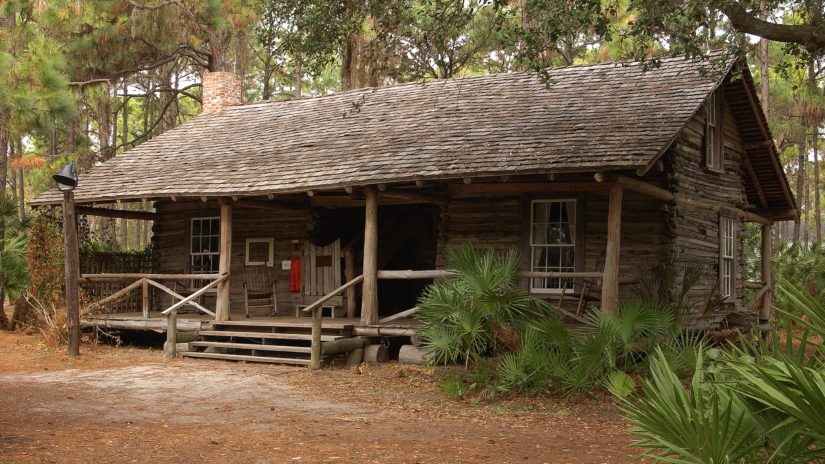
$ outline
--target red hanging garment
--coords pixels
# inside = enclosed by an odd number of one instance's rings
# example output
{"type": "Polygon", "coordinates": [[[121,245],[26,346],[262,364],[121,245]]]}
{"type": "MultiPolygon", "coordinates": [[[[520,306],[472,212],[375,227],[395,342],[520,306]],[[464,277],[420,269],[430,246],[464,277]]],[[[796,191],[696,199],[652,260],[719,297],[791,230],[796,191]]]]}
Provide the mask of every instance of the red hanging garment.
{"type": "Polygon", "coordinates": [[[290,271],[290,276],[288,286],[288,291],[301,291],[301,277],[300,262],[300,258],[291,258],[290,271]]]}

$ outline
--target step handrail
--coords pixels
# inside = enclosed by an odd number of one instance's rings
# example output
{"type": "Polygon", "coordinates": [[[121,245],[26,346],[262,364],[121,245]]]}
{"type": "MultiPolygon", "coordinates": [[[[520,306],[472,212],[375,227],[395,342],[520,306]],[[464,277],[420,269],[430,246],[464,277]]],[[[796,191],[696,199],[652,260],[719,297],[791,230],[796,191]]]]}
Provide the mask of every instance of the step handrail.
{"type": "Polygon", "coordinates": [[[310,365],[311,369],[315,370],[319,369],[321,364],[322,350],[321,334],[322,330],[322,305],[334,297],[351,287],[363,281],[364,277],[362,273],[321,298],[302,310],[304,312],[312,312],[312,331],[310,365]]]}
{"type": "MultiPolygon", "coordinates": [[[[164,345],[164,351],[166,359],[175,359],[177,354],[176,348],[177,340],[177,309],[185,304],[193,304],[193,300],[203,294],[211,288],[229,278],[230,273],[224,273],[217,279],[171,306],[160,313],[167,317],[167,339],[164,345]]],[[[198,309],[214,317],[217,315],[197,304],[198,309]]]]}

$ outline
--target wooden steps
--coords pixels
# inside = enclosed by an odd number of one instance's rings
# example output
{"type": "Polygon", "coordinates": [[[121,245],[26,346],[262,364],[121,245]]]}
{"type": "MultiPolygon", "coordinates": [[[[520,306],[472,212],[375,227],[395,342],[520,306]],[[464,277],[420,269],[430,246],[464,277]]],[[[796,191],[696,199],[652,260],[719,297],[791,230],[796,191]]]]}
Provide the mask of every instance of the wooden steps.
{"type": "MultiPolygon", "coordinates": [[[[211,323],[211,330],[200,330],[198,341],[188,343],[192,351],[180,353],[183,357],[231,361],[284,364],[308,366],[310,362],[311,342],[311,322],[287,318],[283,320],[242,320],[211,323]]],[[[335,321],[324,321],[321,342],[328,342],[352,336],[353,324],[335,321]]]]}
{"type": "Polygon", "coordinates": [[[194,358],[236,361],[279,364],[302,365],[308,366],[310,362],[308,359],[268,357],[249,355],[242,355],[202,352],[188,352],[183,354],[184,356],[194,358]]]}

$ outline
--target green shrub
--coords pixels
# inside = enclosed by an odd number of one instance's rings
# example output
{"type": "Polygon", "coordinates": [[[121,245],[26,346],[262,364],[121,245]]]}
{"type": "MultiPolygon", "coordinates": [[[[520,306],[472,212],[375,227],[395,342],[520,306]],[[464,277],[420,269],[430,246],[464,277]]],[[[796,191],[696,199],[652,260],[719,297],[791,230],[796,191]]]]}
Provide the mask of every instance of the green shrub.
{"type": "Polygon", "coordinates": [[[677,375],[677,369],[660,349],[651,367],[651,378],[642,382],[644,394],[641,398],[624,397],[624,411],[636,428],[634,432],[643,439],[638,443],[654,458],[660,461],[678,463],[739,462],[757,463],[778,462],[786,463],[821,462],[825,457],[825,366],[823,362],[821,337],[825,334],[825,307],[809,294],[786,283],[779,283],[778,292],[793,306],[782,314],[803,327],[801,334],[788,331],[792,324],[786,324],[781,331],[774,331],[773,343],[732,349],[728,352],[708,352],[710,361],[705,363],[701,349],[696,360],[691,383],[686,388],[677,375]],[[785,338],[778,337],[781,332],[787,334],[785,338]]]}
{"type": "Polygon", "coordinates": [[[434,364],[446,364],[462,361],[468,364],[476,357],[490,355],[507,349],[503,334],[512,334],[528,321],[548,312],[548,307],[544,302],[519,289],[518,279],[519,257],[514,249],[500,255],[490,250],[479,250],[469,244],[447,251],[447,269],[455,272],[455,277],[439,280],[426,288],[418,303],[419,310],[416,316],[423,324],[419,331],[427,349],[432,351],[434,364]]]}

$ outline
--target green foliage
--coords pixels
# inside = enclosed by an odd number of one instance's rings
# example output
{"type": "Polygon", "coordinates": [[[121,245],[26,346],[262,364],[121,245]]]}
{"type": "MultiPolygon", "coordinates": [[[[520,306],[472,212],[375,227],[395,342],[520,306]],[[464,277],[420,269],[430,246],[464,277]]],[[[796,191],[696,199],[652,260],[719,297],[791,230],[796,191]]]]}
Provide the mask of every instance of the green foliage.
{"type": "Polygon", "coordinates": [[[27,292],[47,307],[59,307],[63,298],[64,272],[64,250],[61,230],[56,223],[43,214],[36,216],[29,235],[29,243],[27,253],[30,284],[27,292]]]}
{"type": "MultiPolygon", "coordinates": [[[[825,307],[804,291],[782,282],[777,288],[793,308],[783,313],[803,326],[805,330],[799,335],[784,330],[787,340],[780,340],[780,332],[775,332],[773,345],[732,350],[728,353],[708,352],[709,363],[704,361],[700,350],[691,382],[686,388],[676,374],[676,370],[663,351],[658,351],[651,368],[651,378],[642,382],[644,394],[641,398],[623,399],[623,409],[635,426],[634,433],[641,437],[640,443],[656,461],[681,463],[734,462],[818,462],[825,458],[825,367],[823,363],[821,338],[825,331],[825,307]]],[[[788,323],[784,329],[793,327],[788,323]]]]}
{"type": "Polygon", "coordinates": [[[447,252],[447,269],[456,273],[455,278],[442,279],[427,287],[418,303],[419,310],[416,316],[423,324],[419,332],[427,348],[433,351],[433,360],[437,365],[462,361],[468,363],[475,358],[496,352],[505,347],[497,346],[495,332],[514,328],[539,315],[547,312],[546,304],[519,289],[518,281],[519,257],[513,249],[500,255],[490,250],[478,250],[468,243],[447,252]]]}

